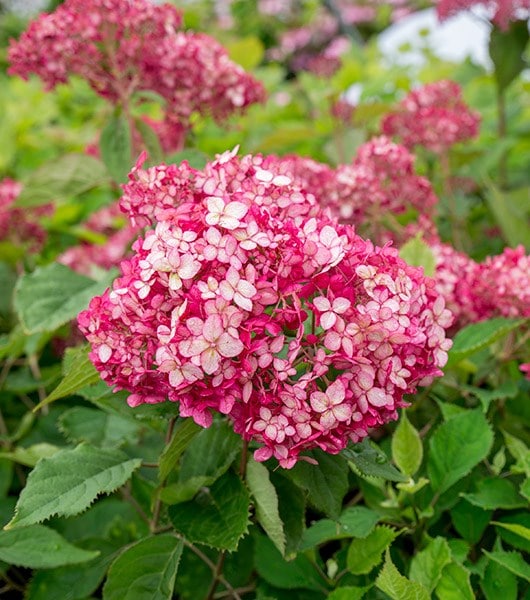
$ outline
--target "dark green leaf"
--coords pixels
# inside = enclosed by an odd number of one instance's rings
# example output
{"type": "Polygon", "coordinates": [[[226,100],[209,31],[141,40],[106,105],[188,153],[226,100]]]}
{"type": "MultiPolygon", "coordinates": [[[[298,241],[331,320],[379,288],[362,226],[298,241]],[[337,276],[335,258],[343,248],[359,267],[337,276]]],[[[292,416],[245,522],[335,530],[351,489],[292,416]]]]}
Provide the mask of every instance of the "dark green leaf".
{"type": "Polygon", "coordinates": [[[132,151],[131,132],[128,120],[124,115],[117,116],[113,115],[102,130],[99,144],[101,155],[109,173],[115,182],[122,183],[126,180],[128,173],[132,166],[132,159],[131,155],[132,151]]]}
{"type": "Polygon", "coordinates": [[[193,501],[185,502],[169,507],[169,515],[176,530],[182,533],[188,540],[221,549],[235,550],[241,537],[247,532],[249,521],[249,506],[250,498],[248,492],[239,477],[229,470],[209,488],[204,488],[193,501]]]}
{"type": "MultiPolygon", "coordinates": [[[[509,245],[515,247],[521,243],[530,251],[530,234],[528,226],[528,218],[527,211],[522,209],[520,200],[521,190],[506,191],[508,190],[501,190],[491,181],[488,178],[484,177],[486,188],[486,200],[491,211],[502,232],[504,238],[509,245]]],[[[523,192],[528,197],[528,187],[523,192]]]]}
{"type": "Polygon", "coordinates": [[[388,457],[372,442],[366,437],[362,442],[349,447],[342,451],[341,455],[354,465],[354,470],[364,476],[373,477],[379,477],[390,481],[405,482],[410,479],[398,471],[389,461],[388,457]]]}
{"type": "Polygon", "coordinates": [[[45,568],[52,568],[64,565],[86,562],[96,557],[99,553],[78,548],[69,543],[54,530],[42,525],[32,525],[9,531],[0,531],[0,560],[18,566],[36,569],[45,568]]]}
{"type": "Polygon", "coordinates": [[[527,506],[527,502],[518,493],[514,485],[509,481],[505,479],[493,478],[486,478],[480,480],[477,484],[477,491],[471,493],[461,494],[468,502],[485,510],[508,509],[523,508],[527,506]]]}
{"type": "Polygon", "coordinates": [[[141,118],[137,118],[135,121],[135,126],[142,138],[145,147],[147,151],[150,162],[155,165],[163,162],[164,154],[158,136],[152,127],[141,118]]]}
{"type": "Polygon", "coordinates": [[[431,438],[427,467],[433,490],[441,494],[466,475],[481,461],[487,457],[493,441],[493,434],[489,424],[481,411],[477,409],[456,416],[439,426],[431,438]],[[461,444],[464,439],[466,444],[461,444]]]}
{"type": "Polygon", "coordinates": [[[525,67],[524,52],[529,39],[529,34],[526,20],[521,20],[510,23],[507,30],[503,30],[494,26],[490,34],[489,53],[495,68],[495,76],[498,86],[502,91],[506,89],[525,67]]]}
{"type": "Polygon", "coordinates": [[[305,501],[306,493],[298,486],[288,478],[277,472],[270,472],[271,481],[275,488],[278,498],[280,517],[283,523],[286,540],[286,557],[291,558],[296,554],[305,526],[305,501]]]}
{"type": "Polygon", "coordinates": [[[353,540],[348,548],[347,559],[347,567],[350,572],[357,575],[368,573],[381,562],[383,553],[390,545],[397,535],[396,531],[388,527],[380,525],[375,528],[367,537],[353,540]]]}
{"type": "Polygon", "coordinates": [[[481,581],[481,587],[487,600],[499,600],[500,597],[504,600],[517,600],[517,581],[516,576],[496,562],[490,561],[486,567],[484,575],[481,581]]]}
{"type": "Polygon", "coordinates": [[[111,565],[103,591],[103,600],[172,600],[176,576],[183,547],[183,543],[170,533],[144,539],[125,549],[111,565]]]}
{"type": "Polygon", "coordinates": [[[196,434],[201,431],[201,427],[190,418],[184,420],[175,427],[174,433],[170,443],[164,449],[159,461],[159,477],[160,481],[164,481],[175,466],[180,457],[196,434]]]}
{"type": "Polygon", "coordinates": [[[517,576],[530,582],[530,565],[526,562],[521,553],[513,551],[513,552],[498,551],[490,552],[483,550],[484,554],[491,560],[502,566],[517,576]]]}
{"type": "Polygon", "coordinates": [[[479,541],[490,521],[492,512],[484,510],[472,505],[464,499],[450,509],[451,519],[456,530],[461,536],[474,545],[479,541]]]}

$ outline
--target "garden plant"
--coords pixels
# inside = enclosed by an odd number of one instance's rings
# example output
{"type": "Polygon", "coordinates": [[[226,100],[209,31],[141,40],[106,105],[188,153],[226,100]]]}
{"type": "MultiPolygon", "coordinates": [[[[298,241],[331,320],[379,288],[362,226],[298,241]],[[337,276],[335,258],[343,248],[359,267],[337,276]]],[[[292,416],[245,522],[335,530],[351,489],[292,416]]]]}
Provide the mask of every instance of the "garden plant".
{"type": "Polygon", "coordinates": [[[499,599],[530,598],[530,110],[528,0],[457,1],[247,0],[156,3],[146,0],[65,0],[29,17],[0,2],[0,530],[0,597],[34,600],[213,600],[499,599]],[[426,33],[417,63],[381,55],[378,38],[391,23],[430,6],[442,26],[466,11],[488,30],[488,65],[439,59],[426,33]]]}

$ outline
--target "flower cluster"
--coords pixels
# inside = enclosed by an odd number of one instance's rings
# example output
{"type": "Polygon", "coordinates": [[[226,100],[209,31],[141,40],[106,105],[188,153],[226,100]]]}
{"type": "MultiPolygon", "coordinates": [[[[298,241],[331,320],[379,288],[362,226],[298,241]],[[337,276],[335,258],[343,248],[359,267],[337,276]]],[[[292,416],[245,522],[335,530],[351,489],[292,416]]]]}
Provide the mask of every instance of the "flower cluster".
{"type": "Polygon", "coordinates": [[[166,103],[165,109],[168,116],[187,125],[192,113],[211,114],[217,119],[222,119],[231,113],[263,99],[263,87],[240,67],[230,60],[224,48],[208,35],[177,31],[182,22],[181,13],[169,4],[157,5],[147,0],[67,0],[52,13],[43,14],[29,26],[18,42],[12,42],[9,51],[10,73],[27,78],[31,72],[37,74],[49,89],[68,80],[72,74],[85,78],[97,93],[115,103],[127,104],[135,92],[149,90],[162,96],[166,103]]]}
{"type": "Polygon", "coordinates": [[[25,209],[12,206],[22,189],[22,184],[7,178],[0,182],[0,241],[7,241],[30,252],[39,252],[46,240],[46,232],[39,222],[39,218],[51,213],[52,205],[46,205],[30,209],[25,209]]]}
{"type": "Polygon", "coordinates": [[[121,264],[122,276],[79,317],[79,324],[92,346],[91,358],[106,382],[130,391],[129,404],[154,403],[168,399],[180,403],[180,414],[208,427],[214,410],[230,416],[236,432],[261,444],[255,455],[259,461],[275,456],[286,469],[294,465],[302,451],[318,447],[332,454],[367,435],[368,429],[397,417],[396,409],[404,404],[403,396],[441,373],[450,345],[444,334],[452,319],[431,279],[424,277],[421,269],[408,266],[391,247],[379,248],[357,236],[351,227],[338,225],[321,211],[314,197],[293,184],[290,177],[267,168],[267,159],[258,155],[239,158],[226,152],[199,172],[185,164],[144,169],[138,163],[124,189],[122,204],[134,223],[155,225],[133,245],[135,255],[121,264]]]}
{"type": "Polygon", "coordinates": [[[57,260],[77,272],[89,276],[94,276],[98,269],[109,269],[118,265],[125,256],[132,243],[139,233],[141,229],[132,225],[123,223],[123,217],[118,202],[94,212],[84,224],[85,228],[92,233],[99,234],[107,239],[102,243],[96,243],[84,242],[77,246],[73,246],[60,255],[57,260]]]}
{"type": "Polygon", "coordinates": [[[435,153],[444,154],[453,144],[475,137],[478,133],[480,118],[479,114],[469,109],[463,100],[460,86],[455,82],[448,80],[442,80],[413,89],[401,102],[398,110],[384,117],[381,127],[384,134],[398,137],[406,147],[412,148],[416,145],[421,145],[435,153]]]}
{"type": "Polygon", "coordinates": [[[486,7],[490,13],[492,22],[502,29],[507,30],[510,22],[520,19],[528,19],[530,8],[530,0],[438,0],[437,7],[437,13],[440,20],[444,20],[454,15],[463,10],[469,9],[477,5],[481,5],[486,7]]]}

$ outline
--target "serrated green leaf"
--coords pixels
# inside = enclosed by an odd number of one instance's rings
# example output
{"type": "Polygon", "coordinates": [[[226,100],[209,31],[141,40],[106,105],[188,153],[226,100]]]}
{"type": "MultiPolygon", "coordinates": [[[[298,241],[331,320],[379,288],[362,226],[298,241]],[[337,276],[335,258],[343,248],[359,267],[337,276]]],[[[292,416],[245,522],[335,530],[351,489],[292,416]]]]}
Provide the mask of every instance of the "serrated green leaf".
{"type": "Polygon", "coordinates": [[[410,479],[398,471],[389,461],[388,457],[371,441],[366,438],[361,442],[343,450],[340,454],[347,460],[352,463],[357,470],[363,475],[370,477],[379,477],[390,481],[405,482],[410,479]]]}
{"type": "Polygon", "coordinates": [[[502,399],[509,398],[514,398],[518,392],[517,384],[512,380],[508,380],[495,389],[493,390],[487,390],[473,386],[463,385],[462,389],[469,392],[475,396],[480,400],[484,413],[488,411],[491,402],[502,399]]]}
{"type": "Polygon", "coordinates": [[[348,466],[345,460],[340,456],[327,454],[320,450],[313,450],[305,454],[314,459],[318,464],[314,465],[304,461],[299,461],[294,468],[286,473],[298,485],[307,491],[310,503],[316,508],[332,518],[337,517],[340,513],[343,499],[348,489],[348,466]]]}
{"type": "Polygon", "coordinates": [[[521,440],[505,431],[503,431],[506,447],[517,463],[511,467],[512,472],[517,473],[523,473],[528,477],[530,477],[530,448],[521,440]]]}
{"type": "Polygon", "coordinates": [[[510,319],[502,317],[498,317],[469,325],[460,330],[453,339],[453,345],[449,352],[449,363],[454,364],[489,346],[512,331],[520,327],[525,321],[525,319],[510,319]]]}
{"type": "Polygon", "coordinates": [[[516,523],[505,523],[497,521],[492,521],[491,524],[504,528],[513,533],[520,536],[530,542],[530,528],[524,526],[516,523]]]}
{"type": "Polygon", "coordinates": [[[366,592],[370,589],[371,586],[358,587],[356,586],[344,586],[334,590],[327,596],[327,600],[360,600],[365,597],[366,592]]]}
{"type": "Polygon", "coordinates": [[[305,523],[306,493],[298,486],[288,478],[277,472],[270,473],[271,481],[275,488],[278,498],[278,502],[279,514],[283,524],[284,533],[286,538],[286,548],[285,553],[287,558],[292,558],[296,553],[305,528],[305,523]]]}
{"type": "Polygon", "coordinates": [[[356,575],[367,574],[376,566],[381,562],[383,554],[397,536],[397,532],[390,528],[382,525],[376,527],[367,537],[359,539],[354,539],[349,546],[347,556],[347,567],[349,571],[356,575]]]}
{"type": "Polygon", "coordinates": [[[514,485],[509,481],[505,479],[493,478],[486,478],[480,480],[477,484],[477,491],[470,493],[464,493],[460,495],[468,501],[468,502],[485,510],[508,509],[523,508],[527,506],[527,502],[519,495],[514,485]]]}
{"type": "Polygon", "coordinates": [[[16,506],[15,515],[6,528],[20,527],[40,522],[53,516],[70,516],[84,511],[100,494],[111,493],[126,482],[134,471],[141,465],[141,459],[130,459],[123,453],[115,449],[109,450],[99,449],[82,443],[78,448],[62,450],[50,458],[41,460],[29,475],[26,486],[22,491],[16,506]]]}
{"type": "Polygon", "coordinates": [[[478,409],[468,411],[440,425],[431,438],[427,468],[432,487],[436,492],[441,493],[445,491],[471,471],[478,463],[487,457],[493,442],[493,435],[491,428],[482,412],[478,409]],[[466,444],[461,444],[464,439],[466,444]]]}
{"type": "Polygon", "coordinates": [[[37,268],[33,273],[23,275],[18,281],[15,289],[14,306],[26,333],[32,333],[46,331],[51,332],[76,317],[79,312],[87,307],[92,297],[101,293],[106,289],[114,277],[114,272],[110,272],[100,281],[96,281],[76,273],[67,267],[56,262],[46,266],[37,268]]]}
{"type": "Polygon", "coordinates": [[[270,539],[261,535],[256,538],[256,548],[255,552],[256,568],[259,574],[263,579],[277,588],[286,589],[295,589],[299,588],[309,590],[322,591],[324,589],[324,582],[319,575],[315,567],[311,562],[308,557],[303,554],[298,554],[294,559],[289,561],[285,560],[270,539]]]}
{"type": "Polygon", "coordinates": [[[399,252],[400,257],[406,262],[411,265],[419,267],[423,267],[425,275],[433,278],[435,271],[435,258],[432,250],[423,240],[421,236],[416,236],[407,241],[400,249],[399,252]]]}
{"type": "Polygon", "coordinates": [[[70,358],[70,367],[65,373],[64,377],[57,387],[41,402],[35,407],[35,411],[59,399],[72,394],[100,380],[100,375],[87,355],[91,349],[87,346],[80,347],[67,349],[67,354],[70,358]]]}
{"type": "Polygon", "coordinates": [[[409,574],[411,580],[419,583],[431,593],[432,593],[441,578],[444,567],[451,562],[451,552],[447,540],[441,537],[437,537],[430,541],[426,548],[415,555],[412,559],[409,574]]]}
{"type": "Polygon", "coordinates": [[[175,466],[183,452],[184,452],[193,438],[201,431],[201,427],[190,418],[184,420],[175,427],[174,433],[170,443],[164,449],[159,461],[159,480],[164,481],[175,466]]]}
{"type": "Polygon", "coordinates": [[[310,526],[304,533],[300,545],[299,550],[304,550],[315,547],[324,542],[337,539],[341,539],[353,537],[358,538],[364,538],[372,532],[380,516],[375,511],[363,506],[348,507],[336,521],[329,519],[323,519],[310,526]]]}
{"type": "Polygon", "coordinates": [[[45,568],[52,568],[64,565],[86,562],[98,556],[98,552],[83,550],[69,543],[54,530],[42,525],[33,525],[10,531],[0,531],[0,559],[10,564],[23,567],[36,569],[45,568]]]}
{"type": "Polygon", "coordinates": [[[450,513],[453,524],[457,532],[470,543],[474,544],[478,542],[482,536],[491,519],[492,512],[484,510],[478,507],[472,505],[466,500],[462,500],[450,509],[450,513]]]}
{"type": "Polygon", "coordinates": [[[176,530],[180,532],[190,541],[200,543],[220,549],[235,550],[241,537],[247,532],[249,521],[249,494],[240,478],[234,472],[228,471],[209,488],[203,489],[194,500],[168,507],[169,515],[176,530]]]}
{"type": "Polygon", "coordinates": [[[283,556],[285,555],[286,541],[283,525],[279,513],[279,506],[277,493],[273,485],[270,480],[268,469],[262,464],[257,462],[251,457],[247,463],[246,478],[247,484],[251,493],[254,498],[256,515],[258,521],[277,548],[283,556]]]}
{"type": "Polygon", "coordinates": [[[452,562],[444,567],[441,578],[435,590],[437,597],[441,600],[474,600],[475,596],[471,587],[468,570],[464,567],[456,562],[452,562]]]}
{"type": "Polygon", "coordinates": [[[490,56],[495,68],[494,74],[497,84],[501,91],[504,91],[521,72],[525,67],[524,52],[529,39],[529,34],[526,20],[511,22],[506,30],[497,27],[493,27],[490,34],[489,51],[490,56]]]}
{"type": "Polygon", "coordinates": [[[103,591],[103,600],[172,600],[176,576],[184,544],[173,535],[165,534],[144,539],[125,549],[111,565],[103,591]]]}
{"type": "Polygon", "coordinates": [[[129,123],[127,119],[124,115],[113,115],[102,130],[99,143],[100,153],[109,173],[115,182],[122,183],[126,180],[128,173],[132,167],[132,137],[129,123]]]}
{"type": "Polygon", "coordinates": [[[530,566],[519,552],[511,551],[513,552],[498,551],[490,552],[483,550],[484,554],[491,560],[499,564],[517,576],[530,582],[530,566]]]}
{"type": "Polygon", "coordinates": [[[6,458],[20,464],[30,467],[34,467],[41,458],[49,458],[55,455],[60,449],[58,446],[44,442],[43,442],[26,447],[17,446],[11,451],[0,453],[0,458],[6,458]]]}
{"type": "Polygon", "coordinates": [[[412,425],[408,419],[404,410],[401,418],[393,435],[391,443],[393,460],[400,470],[406,475],[413,476],[417,471],[421,465],[423,457],[423,447],[421,439],[418,432],[412,425]]]}
{"type": "Polygon", "coordinates": [[[84,153],[82,154],[68,154],[44,165],[32,173],[24,182],[24,186],[14,204],[20,207],[32,207],[52,202],[58,203],[106,183],[108,179],[105,167],[101,161],[84,153]]]}
{"type": "Polygon", "coordinates": [[[511,572],[495,562],[489,561],[480,584],[487,600],[497,600],[501,598],[504,600],[517,600],[517,579],[511,572]]]}
{"type": "Polygon", "coordinates": [[[411,581],[401,574],[399,572],[392,562],[388,548],[386,554],[385,563],[376,580],[376,586],[394,600],[429,600],[430,596],[427,590],[419,583],[411,581]]]}
{"type": "Polygon", "coordinates": [[[95,409],[77,406],[66,411],[59,417],[59,428],[68,440],[75,443],[85,442],[102,447],[118,447],[127,442],[134,442],[138,436],[140,425],[131,420],[95,409]]]}

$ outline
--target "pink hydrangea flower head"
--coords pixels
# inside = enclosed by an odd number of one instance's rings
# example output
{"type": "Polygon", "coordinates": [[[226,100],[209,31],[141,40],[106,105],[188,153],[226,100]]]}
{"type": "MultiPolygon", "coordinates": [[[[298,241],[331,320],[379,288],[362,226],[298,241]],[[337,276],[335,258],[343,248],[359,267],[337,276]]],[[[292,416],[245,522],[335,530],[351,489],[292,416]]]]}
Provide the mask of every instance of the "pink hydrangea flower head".
{"type": "Polygon", "coordinates": [[[18,41],[12,41],[9,51],[10,73],[27,78],[31,72],[40,77],[48,89],[65,82],[73,75],[83,76],[97,93],[114,103],[128,103],[135,92],[147,90],[159,94],[166,102],[165,112],[169,121],[187,126],[192,113],[211,114],[218,120],[225,119],[228,115],[264,98],[264,87],[230,59],[225,49],[208,35],[178,31],[182,23],[182,14],[170,4],[156,4],[146,0],[67,0],[52,13],[43,14],[29,25],[18,41]]]}
{"type": "Polygon", "coordinates": [[[469,109],[463,100],[460,86],[455,82],[448,80],[442,80],[413,89],[400,103],[398,110],[385,116],[382,122],[382,131],[385,135],[398,137],[405,146],[411,149],[416,145],[421,145],[433,152],[439,154],[446,152],[452,145],[475,137],[478,133],[480,118],[479,114],[469,109]]]}
{"type": "Polygon", "coordinates": [[[277,161],[260,155],[239,157],[228,151],[199,171],[186,164],[144,168],[140,161],[132,172],[121,203],[131,220],[153,227],[133,245],[134,254],[120,266],[122,273],[110,290],[92,300],[88,309],[79,315],[79,326],[92,346],[91,359],[107,383],[131,391],[130,406],[167,400],[179,403],[181,416],[189,416],[202,426],[209,426],[215,412],[227,415],[238,434],[261,445],[255,455],[259,461],[275,457],[284,468],[292,467],[304,451],[317,447],[334,454],[367,435],[369,429],[396,418],[404,396],[442,372],[450,342],[444,334],[452,319],[432,280],[404,262],[393,247],[377,247],[357,236],[351,227],[338,225],[319,205],[315,197],[276,169],[277,161]]]}
{"type": "Polygon", "coordinates": [[[520,19],[528,19],[528,11],[530,11],[530,0],[438,0],[436,7],[438,16],[442,21],[451,17],[464,10],[468,10],[478,5],[483,6],[489,10],[491,21],[504,30],[508,29],[510,22],[520,19]]]}

